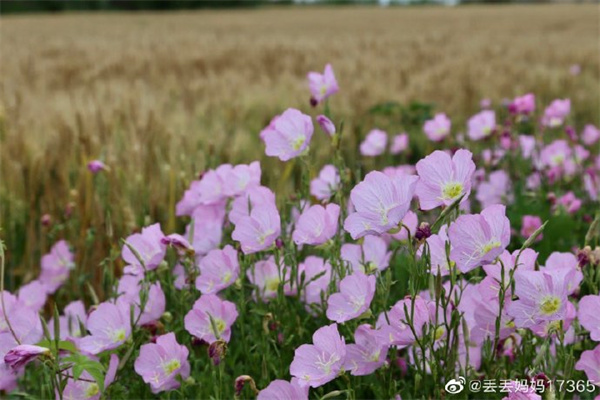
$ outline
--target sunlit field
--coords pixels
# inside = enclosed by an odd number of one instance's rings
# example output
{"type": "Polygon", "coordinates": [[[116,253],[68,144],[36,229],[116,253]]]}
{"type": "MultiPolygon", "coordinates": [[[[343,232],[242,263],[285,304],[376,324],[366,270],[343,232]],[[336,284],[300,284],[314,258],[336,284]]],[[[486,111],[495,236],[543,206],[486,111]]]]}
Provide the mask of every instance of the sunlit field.
{"type": "Polygon", "coordinates": [[[594,4],[384,8],[356,7],[291,7],[172,13],[123,13],[8,16],[0,18],[0,239],[4,242],[0,326],[0,396],[73,399],[124,398],[218,398],[300,399],[481,398],[484,380],[495,380],[491,398],[532,399],[595,398],[600,384],[600,318],[600,246],[600,109],[599,8],[594,4]]]}

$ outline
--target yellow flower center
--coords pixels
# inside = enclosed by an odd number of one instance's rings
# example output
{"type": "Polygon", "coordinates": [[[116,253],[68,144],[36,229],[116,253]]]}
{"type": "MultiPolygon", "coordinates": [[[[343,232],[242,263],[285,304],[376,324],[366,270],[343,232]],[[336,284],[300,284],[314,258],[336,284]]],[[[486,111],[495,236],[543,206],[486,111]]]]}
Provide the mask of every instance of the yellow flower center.
{"type": "Polygon", "coordinates": [[[125,340],[126,338],[126,334],[124,329],[120,329],[113,332],[112,335],[113,342],[120,342],[125,340]]]}
{"type": "Polygon", "coordinates": [[[435,331],[435,341],[436,341],[442,338],[442,337],[445,333],[445,330],[443,326],[438,326],[435,331]]]}
{"type": "Polygon", "coordinates": [[[547,315],[552,315],[557,312],[560,308],[562,303],[560,298],[553,296],[546,296],[542,301],[540,305],[540,310],[542,314],[547,315]]]}
{"type": "Polygon", "coordinates": [[[501,246],[501,244],[500,242],[496,240],[493,240],[483,246],[481,250],[482,254],[486,254],[492,250],[501,246]]]}
{"type": "Polygon", "coordinates": [[[229,272],[226,272],[223,277],[222,279],[223,283],[227,283],[231,280],[232,276],[233,275],[229,272]]]}
{"type": "Polygon", "coordinates": [[[292,142],[292,147],[294,151],[297,151],[302,147],[306,140],[306,138],[305,136],[301,136],[297,138],[292,142]]]}
{"type": "Polygon", "coordinates": [[[88,398],[92,397],[98,394],[99,392],[99,388],[97,384],[95,383],[90,383],[85,391],[85,397],[88,398]]]}
{"type": "Polygon", "coordinates": [[[265,283],[265,288],[266,286],[267,291],[272,292],[277,291],[280,281],[278,278],[271,278],[273,279],[268,279],[265,283]]]}
{"type": "Polygon", "coordinates": [[[454,199],[461,195],[463,191],[463,187],[462,183],[458,182],[449,182],[444,185],[442,192],[443,199],[449,200],[454,199]]]}
{"type": "Polygon", "coordinates": [[[170,375],[181,367],[181,364],[179,360],[175,359],[173,359],[163,365],[163,369],[166,375],[170,375]]]}
{"type": "Polygon", "coordinates": [[[213,330],[213,334],[216,336],[220,336],[224,331],[226,327],[226,322],[219,318],[213,318],[214,322],[214,325],[217,331],[218,332],[214,332],[214,330],[211,324],[211,330],[213,330]]]}

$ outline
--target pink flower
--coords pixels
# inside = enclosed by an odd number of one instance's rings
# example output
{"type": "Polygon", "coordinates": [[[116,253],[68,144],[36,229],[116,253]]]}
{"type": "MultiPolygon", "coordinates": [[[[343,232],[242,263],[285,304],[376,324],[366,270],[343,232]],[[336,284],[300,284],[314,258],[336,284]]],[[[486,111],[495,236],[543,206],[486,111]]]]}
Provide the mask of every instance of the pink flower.
{"type": "Polygon", "coordinates": [[[206,254],[211,250],[219,247],[222,237],[222,233],[225,214],[225,202],[207,206],[203,205],[196,207],[191,215],[192,219],[192,223],[187,226],[184,236],[189,238],[197,256],[201,256],[206,254]]]}
{"type": "Polygon", "coordinates": [[[388,247],[384,239],[377,236],[368,235],[365,236],[362,244],[344,244],[341,249],[341,258],[350,264],[353,272],[360,272],[383,271],[388,267],[392,252],[388,252],[388,247]]]}
{"type": "Polygon", "coordinates": [[[228,245],[221,250],[216,249],[209,252],[199,263],[200,275],[196,280],[196,287],[203,294],[214,294],[230,286],[235,282],[239,275],[240,269],[238,261],[238,256],[236,251],[232,246],[228,245]]]}
{"type": "Polygon", "coordinates": [[[419,199],[420,208],[424,210],[429,210],[442,205],[448,206],[461,196],[465,195],[461,202],[466,201],[470,193],[472,177],[475,170],[475,165],[472,159],[472,152],[460,148],[451,159],[447,153],[438,150],[421,160],[415,165],[420,179],[416,188],[416,194],[419,199]]]}
{"type": "Polygon", "coordinates": [[[369,375],[379,368],[385,363],[389,347],[388,341],[383,338],[382,333],[372,328],[367,324],[359,325],[354,334],[355,344],[349,344],[345,346],[347,351],[344,369],[349,370],[352,375],[357,376],[369,375]]]}
{"type": "Polygon", "coordinates": [[[410,298],[406,298],[399,301],[386,313],[381,313],[377,320],[376,327],[381,330],[382,337],[388,339],[389,344],[403,348],[412,345],[416,340],[412,328],[408,325],[409,319],[418,337],[422,337],[423,329],[430,320],[430,315],[427,301],[417,296],[414,300],[410,298]],[[404,312],[408,310],[408,315],[404,312]]]}
{"type": "Polygon", "coordinates": [[[281,230],[281,223],[278,209],[270,205],[264,205],[252,209],[250,215],[243,217],[238,221],[232,234],[232,239],[240,242],[242,250],[245,254],[250,254],[264,250],[271,246],[280,234],[281,230]]]}
{"type": "Polygon", "coordinates": [[[519,135],[519,145],[521,149],[521,154],[524,159],[530,159],[532,156],[533,152],[535,149],[536,142],[534,137],[533,136],[523,135],[519,135]]]}
{"type": "Polygon", "coordinates": [[[343,367],[346,355],[346,348],[344,338],[340,337],[336,323],[322,327],[313,334],[313,344],[306,344],[302,345],[295,350],[295,355],[290,367],[290,372],[292,376],[297,378],[299,387],[318,387],[335,379],[343,367]]]}
{"type": "Polygon", "coordinates": [[[192,335],[211,344],[220,339],[229,342],[231,335],[231,327],[237,318],[238,314],[235,304],[228,301],[221,300],[217,295],[211,294],[207,294],[201,296],[194,304],[192,309],[186,315],[184,319],[185,329],[192,335]]]}
{"type": "Polygon", "coordinates": [[[418,219],[417,214],[409,210],[404,217],[401,222],[403,226],[398,233],[390,234],[392,238],[399,241],[403,241],[408,240],[409,236],[409,231],[411,236],[414,236],[417,230],[418,224],[418,219]]]}
{"type": "Polygon", "coordinates": [[[579,361],[575,365],[575,369],[579,371],[584,371],[588,379],[593,382],[596,386],[600,386],[600,345],[591,350],[588,350],[583,352],[580,357],[579,361]]]}
{"type": "Polygon", "coordinates": [[[576,197],[571,190],[564,195],[558,198],[556,204],[564,209],[567,213],[572,214],[576,213],[581,207],[582,201],[576,197]]]}
{"type": "Polygon", "coordinates": [[[324,115],[317,115],[316,119],[319,125],[323,131],[324,132],[331,137],[334,136],[336,132],[336,128],[334,124],[329,118],[324,115]]]}
{"type": "MultiPolygon", "coordinates": [[[[526,215],[522,217],[522,221],[521,236],[525,239],[529,238],[535,231],[541,227],[542,221],[540,217],[531,215],[526,215]]],[[[543,239],[543,234],[540,234],[536,240],[539,241],[543,239]]]]}
{"type": "Polygon", "coordinates": [[[300,155],[308,148],[314,129],[312,119],[308,116],[293,108],[289,108],[282,114],[274,118],[269,125],[260,134],[261,139],[265,142],[267,156],[277,157],[282,161],[287,161],[300,155]]]}
{"type": "Polygon", "coordinates": [[[394,155],[400,154],[401,153],[407,149],[409,145],[409,138],[408,134],[404,133],[400,133],[402,134],[395,135],[392,140],[390,148],[390,153],[394,155]]]}
{"type": "Polygon", "coordinates": [[[552,252],[546,261],[545,266],[542,270],[552,272],[562,276],[566,282],[568,294],[570,295],[575,293],[579,288],[580,283],[583,279],[583,274],[580,269],[578,259],[574,254],[570,253],[552,252]],[[569,273],[573,272],[573,274],[569,273]]]}
{"type": "Polygon", "coordinates": [[[91,335],[82,338],[79,342],[79,348],[83,351],[90,354],[98,354],[104,351],[117,348],[125,342],[130,335],[131,331],[130,314],[130,308],[125,306],[127,303],[122,303],[120,307],[110,302],[103,302],[88,316],[86,326],[91,335]]]}
{"type": "Polygon", "coordinates": [[[503,170],[498,170],[490,173],[488,181],[482,182],[478,188],[476,197],[483,209],[491,205],[500,203],[507,204],[512,203],[513,199],[511,188],[512,184],[509,175],[503,170]]]}
{"type": "Polygon", "coordinates": [[[340,292],[332,294],[328,300],[327,317],[331,320],[340,323],[353,319],[361,315],[369,308],[375,292],[376,282],[376,277],[372,275],[368,276],[361,272],[356,272],[351,275],[345,277],[340,283],[340,292]]]}
{"type": "Polygon", "coordinates": [[[355,239],[370,234],[381,234],[397,226],[408,210],[419,178],[415,176],[407,176],[392,178],[378,171],[371,171],[363,181],[355,186],[351,192],[351,199],[356,211],[347,217],[344,224],[344,228],[355,239]]]}
{"type": "Polygon", "coordinates": [[[572,157],[572,151],[568,144],[565,140],[556,140],[543,148],[540,154],[541,167],[542,166],[550,169],[550,173],[560,176],[563,173],[570,175],[574,174],[575,164],[572,157]]]}
{"type": "Polygon", "coordinates": [[[405,165],[393,166],[389,166],[384,168],[382,172],[387,175],[391,178],[395,178],[408,175],[416,175],[416,170],[415,166],[406,164],[405,165]]]}
{"type": "MultiPolygon", "coordinates": [[[[287,274],[280,270],[272,255],[266,260],[260,261],[255,264],[253,268],[249,268],[246,273],[250,282],[258,288],[259,293],[259,297],[266,301],[277,296],[277,293],[279,286],[282,282],[279,276],[285,277],[287,274]]],[[[283,265],[281,265],[282,269],[287,268],[283,265]]]]}
{"type": "Polygon", "coordinates": [[[102,161],[98,160],[93,160],[88,163],[87,167],[89,171],[95,174],[101,171],[102,170],[107,170],[108,168],[107,167],[102,161]]]}
{"type": "Polygon", "coordinates": [[[584,187],[590,199],[596,201],[600,196],[600,176],[596,174],[593,170],[589,169],[591,170],[586,171],[583,177],[584,183],[584,187]]]}
{"type": "Polygon", "coordinates": [[[223,194],[230,197],[234,196],[238,196],[244,193],[248,188],[258,186],[260,185],[261,173],[261,167],[259,162],[255,161],[248,165],[242,164],[225,169],[220,175],[223,182],[223,194]]]}
{"type": "Polygon", "coordinates": [[[156,269],[163,260],[166,254],[166,245],[161,242],[165,236],[162,231],[159,223],[143,228],[141,233],[131,235],[125,240],[128,245],[123,245],[122,252],[122,257],[124,261],[134,268],[131,268],[136,271],[152,270],[156,269]],[[140,256],[141,260],[133,253],[129,246],[131,246],[140,256]]]}
{"type": "Polygon", "coordinates": [[[518,97],[517,96],[509,106],[510,111],[516,114],[525,115],[532,114],[535,110],[535,95],[531,93],[518,97]]]}
{"type": "Polygon", "coordinates": [[[505,206],[501,205],[493,205],[484,209],[480,214],[460,216],[450,227],[448,233],[449,238],[453,246],[450,256],[451,260],[455,261],[458,267],[463,273],[467,273],[481,264],[490,262],[500,255],[508,245],[510,241],[510,222],[505,214],[505,206]]]}
{"type": "Polygon", "coordinates": [[[366,138],[360,145],[360,151],[363,156],[378,156],[384,153],[387,145],[387,133],[381,130],[377,129],[373,129],[368,133],[366,138]]]}
{"type": "Polygon", "coordinates": [[[567,116],[570,112],[571,104],[569,99],[556,99],[545,109],[544,114],[542,118],[542,124],[547,127],[554,128],[559,126],[563,124],[567,116]]]}
{"type": "Polygon", "coordinates": [[[193,247],[186,238],[181,235],[174,233],[176,234],[171,234],[162,238],[161,243],[168,247],[171,247],[177,250],[180,255],[184,255],[188,252],[195,252],[193,247]]]}
{"type": "MultiPolygon", "coordinates": [[[[81,328],[85,329],[85,324],[87,320],[87,314],[84,303],[80,300],[69,303],[64,309],[62,316],[59,316],[60,336],[60,340],[70,340],[77,344],[77,340],[84,335],[84,333],[81,328]]],[[[51,319],[48,324],[48,328],[51,338],[54,339],[54,319],[51,319]]]]}
{"type": "Polygon", "coordinates": [[[338,189],[340,184],[340,177],[336,168],[332,165],[325,165],[320,172],[318,177],[312,180],[310,184],[310,193],[319,200],[324,201],[328,201],[338,189]]]}
{"type": "Polygon", "coordinates": [[[231,204],[231,209],[229,212],[229,221],[235,225],[244,217],[249,216],[252,209],[262,206],[270,206],[275,208],[276,206],[275,194],[268,188],[263,186],[254,186],[245,191],[245,193],[235,198],[231,204]]]}
{"type": "Polygon", "coordinates": [[[75,267],[74,260],[74,255],[69,249],[68,242],[61,240],[54,245],[49,253],[43,256],[41,260],[41,272],[38,280],[46,287],[46,291],[48,294],[52,294],[67,280],[70,271],[75,267]]]}
{"type": "Polygon", "coordinates": [[[489,137],[493,132],[495,128],[496,124],[495,112],[490,110],[484,110],[475,115],[469,119],[468,124],[468,135],[471,140],[480,140],[489,137]]]}
{"type": "Polygon", "coordinates": [[[309,84],[309,88],[312,96],[311,100],[312,100],[317,104],[321,102],[330,96],[338,92],[339,90],[338,84],[335,77],[334,72],[330,64],[326,64],[323,75],[317,72],[309,72],[307,76],[309,84]]]}
{"type": "Polygon", "coordinates": [[[314,205],[305,210],[301,215],[296,223],[296,227],[293,233],[293,239],[296,245],[308,244],[309,245],[321,245],[334,237],[337,231],[340,208],[337,204],[330,203],[325,207],[318,205],[314,205]]]}
{"type": "Polygon", "coordinates": [[[177,388],[181,385],[176,378],[180,376],[183,381],[190,375],[190,365],[187,359],[189,354],[188,349],[184,346],[179,344],[176,339],[175,334],[171,332],[156,338],[156,343],[149,343],[145,344],[140,347],[139,355],[135,361],[134,368],[137,374],[141,376],[145,383],[150,384],[153,393],[158,393],[164,391],[169,391],[177,388]]]}
{"type": "Polygon", "coordinates": [[[551,270],[537,271],[525,271],[517,270],[514,275],[515,283],[515,294],[520,298],[508,305],[507,312],[514,318],[515,326],[523,328],[530,328],[545,322],[558,321],[564,319],[567,309],[568,297],[567,282],[575,271],[571,271],[566,277],[563,275],[551,270]]]}
{"type": "Polygon", "coordinates": [[[491,107],[492,103],[491,99],[487,98],[482,98],[480,102],[480,108],[483,109],[488,109],[491,107]]]}
{"type": "Polygon", "coordinates": [[[450,134],[451,122],[449,118],[444,113],[440,113],[435,115],[435,117],[425,122],[423,129],[429,140],[436,142],[440,141],[450,134]]]}
{"type": "MultiPolygon", "coordinates": [[[[222,164],[215,170],[210,170],[204,173],[200,180],[194,181],[190,184],[190,188],[185,192],[183,197],[176,206],[176,215],[192,215],[197,207],[204,205],[207,206],[224,202],[227,196],[226,191],[234,189],[230,187],[226,187],[226,181],[230,179],[232,175],[236,175],[233,171],[234,167],[229,164],[222,164]]],[[[254,167],[242,166],[238,171],[239,175],[246,176],[248,183],[257,183],[260,179],[260,167],[258,164],[258,168],[254,167]]]]}
{"type": "MultiPolygon", "coordinates": [[[[431,265],[431,274],[436,275],[446,276],[450,274],[450,266],[448,263],[448,258],[446,253],[446,249],[448,241],[447,230],[447,226],[445,225],[440,228],[438,233],[432,235],[428,238],[426,240],[429,250],[431,265]]],[[[422,247],[419,251],[419,255],[422,255],[422,247]]],[[[449,250],[453,250],[451,246],[449,250]]]]}
{"type": "Polygon", "coordinates": [[[50,349],[43,347],[32,345],[23,344],[15,347],[7,353],[4,357],[4,362],[10,367],[14,370],[18,370],[37,358],[38,357],[45,354],[47,355],[50,354],[50,349]]]}
{"type": "Polygon", "coordinates": [[[595,126],[591,124],[587,124],[584,128],[583,132],[582,133],[582,140],[584,144],[588,146],[592,146],[595,143],[600,139],[600,129],[596,128],[595,126]]]}
{"type": "Polygon", "coordinates": [[[20,303],[36,312],[39,312],[46,302],[47,297],[46,288],[40,281],[34,280],[23,286],[19,289],[18,295],[18,299],[20,303]]]}
{"type": "Polygon", "coordinates": [[[125,275],[120,279],[118,287],[118,292],[120,296],[117,300],[117,306],[121,309],[126,311],[129,318],[131,308],[133,307],[134,322],[136,322],[140,325],[144,325],[155,321],[159,319],[165,311],[166,305],[166,300],[165,295],[159,282],[149,285],[145,302],[144,307],[140,314],[142,303],[142,297],[141,293],[142,287],[141,283],[144,276],[140,275],[125,275]]]}
{"type": "Polygon", "coordinates": [[[331,281],[332,268],[330,264],[322,258],[314,256],[308,256],[303,263],[298,266],[298,275],[301,276],[304,274],[304,294],[303,301],[307,304],[321,303],[321,297],[323,293],[326,293],[328,285],[331,281]]]}
{"type": "Polygon", "coordinates": [[[574,64],[569,67],[569,72],[572,76],[576,76],[580,74],[581,72],[581,66],[578,64],[574,64]]]}
{"type": "Polygon", "coordinates": [[[487,280],[486,284],[489,284],[488,288],[483,289],[490,296],[497,296],[499,292],[500,286],[502,279],[502,263],[504,266],[504,282],[506,287],[508,287],[510,283],[510,279],[511,271],[517,269],[521,271],[525,270],[530,271],[536,270],[535,269],[538,253],[531,249],[525,249],[521,252],[520,250],[515,250],[512,254],[506,250],[499,256],[499,260],[503,263],[498,262],[491,264],[484,265],[483,268],[487,276],[482,283],[487,280]],[[519,252],[518,265],[516,265],[519,252]]]}
{"type": "Polygon", "coordinates": [[[309,387],[307,385],[303,388],[299,386],[296,379],[292,379],[292,383],[282,380],[274,380],[264,389],[260,391],[257,397],[257,400],[308,400],[308,391],[309,387]]]}

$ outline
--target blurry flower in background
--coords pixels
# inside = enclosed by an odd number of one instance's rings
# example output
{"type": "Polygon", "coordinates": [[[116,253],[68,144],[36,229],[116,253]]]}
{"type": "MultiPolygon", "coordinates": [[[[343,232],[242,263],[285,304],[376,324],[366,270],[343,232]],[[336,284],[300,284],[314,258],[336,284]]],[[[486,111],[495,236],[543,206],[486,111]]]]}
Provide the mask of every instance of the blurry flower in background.
{"type": "Polygon", "coordinates": [[[108,168],[102,161],[98,160],[94,160],[89,162],[87,166],[88,170],[95,174],[103,170],[108,170],[108,168]]]}
{"type": "Polygon", "coordinates": [[[307,76],[310,91],[312,96],[311,99],[311,105],[315,106],[330,96],[338,92],[339,90],[338,84],[336,80],[332,66],[328,63],[325,67],[323,74],[316,72],[309,72],[307,76]]]}
{"type": "Polygon", "coordinates": [[[483,109],[488,109],[491,107],[492,103],[491,99],[487,98],[483,98],[480,102],[480,108],[483,109]]]}
{"type": "Polygon", "coordinates": [[[316,119],[321,128],[327,135],[332,136],[336,133],[336,129],[335,125],[329,118],[324,115],[320,115],[316,117],[316,119]]]}
{"type": "MultiPolygon", "coordinates": [[[[534,232],[542,226],[542,221],[540,217],[531,215],[526,215],[522,217],[522,227],[520,232],[521,236],[525,239],[529,238],[534,232]]],[[[536,242],[542,241],[543,234],[541,234],[537,237],[536,242]]]]}
{"type": "Polygon", "coordinates": [[[495,112],[490,110],[484,110],[470,118],[468,122],[468,135],[471,140],[480,140],[489,137],[494,131],[496,123],[495,112]]]}
{"type": "Polygon", "coordinates": [[[377,156],[383,154],[386,148],[387,144],[387,132],[377,129],[372,129],[367,135],[364,141],[360,145],[360,151],[363,156],[377,156]]]}
{"type": "Polygon", "coordinates": [[[394,155],[401,153],[407,149],[409,145],[409,137],[407,133],[400,133],[402,134],[395,135],[392,140],[390,148],[390,153],[394,155]]]}
{"type": "Polygon", "coordinates": [[[429,120],[424,123],[423,129],[429,140],[436,142],[442,141],[444,138],[450,134],[451,122],[449,118],[443,113],[437,113],[434,118],[429,120]]]}
{"type": "Polygon", "coordinates": [[[529,93],[522,96],[515,98],[508,106],[510,112],[514,114],[527,115],[532,114],[535,110],[535,94],[529,93]]]}
{"type": "Polygon", "coordinates": [[[542,124],[547,127],[554,128],[559,126],[563,124],[568,114],[570,113],[571,105],[570,99],[556,99],[545,109],[544,114],[542,118],[542,124]]]}
{"type": "Polygon", "coordinates": [[[572,64],[569,69],[569,73],[573,76],[578,76],[581,72],[581,66],[578,64],[572,64]]]}

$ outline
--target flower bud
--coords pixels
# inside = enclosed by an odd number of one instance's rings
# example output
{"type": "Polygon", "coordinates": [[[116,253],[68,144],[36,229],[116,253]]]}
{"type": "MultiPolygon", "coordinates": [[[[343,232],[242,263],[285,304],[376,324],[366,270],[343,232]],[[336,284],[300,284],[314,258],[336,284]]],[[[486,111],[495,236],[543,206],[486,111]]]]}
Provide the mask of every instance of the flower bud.
{"type": "Polygon", "coordinates": [[[329,118],[324,115],[320,115],[316,117],[316,119],[321,128],[325,133],[331,137],[336,133],[336,128],[334,124],[329,118]]]}

